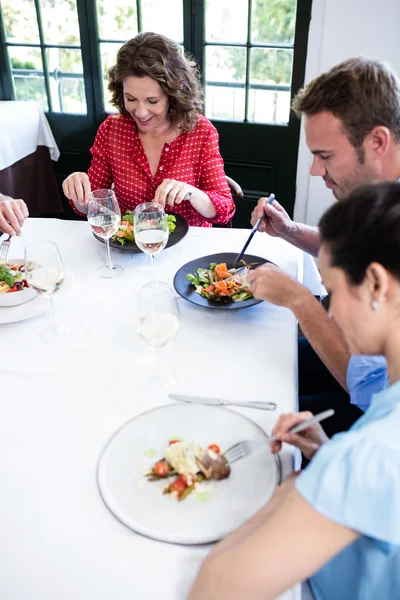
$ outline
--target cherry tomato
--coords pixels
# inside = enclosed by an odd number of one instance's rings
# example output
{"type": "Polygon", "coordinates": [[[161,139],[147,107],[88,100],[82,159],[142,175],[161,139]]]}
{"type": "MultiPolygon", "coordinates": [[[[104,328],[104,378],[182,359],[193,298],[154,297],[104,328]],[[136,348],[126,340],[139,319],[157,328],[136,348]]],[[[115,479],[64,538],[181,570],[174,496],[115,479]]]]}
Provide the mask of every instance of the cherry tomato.
{"type": "Polygon", "coordinates": [[[18,287],[14,286],[8,290],[8,293],[15,292],[19,291],[18,287]]]}
{"type": "Polygon", "coordinates": [[[153,468],[153,472],[159,477],[165,477],[168,473],[170,469],[170,467],[167,461],[161,460],[155,464],[153,468]]]}
{"type": "Polygon", "coordinates": [[[187,485],[185,480],[183,476],[179,476],[175,481],[171,483],[168,489],[169,493],[171,493],[175,492],[179,495],[186,489],[187,485]]]}
{"type": "Polygon", "coordinates": [[[220,453],[220,449],[218,445],[216,444],[212,444],[207,448],[210,450],[218,454],[220,453]]]}

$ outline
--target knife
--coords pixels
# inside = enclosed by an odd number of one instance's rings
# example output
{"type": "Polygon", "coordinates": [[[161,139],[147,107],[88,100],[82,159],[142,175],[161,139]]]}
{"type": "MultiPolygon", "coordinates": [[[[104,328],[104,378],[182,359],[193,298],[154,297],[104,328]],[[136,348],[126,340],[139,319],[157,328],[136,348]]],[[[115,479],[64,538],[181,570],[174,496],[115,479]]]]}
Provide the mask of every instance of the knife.
{"type": "Polygon", "coordinates": [[[272,402],[267,402],[251,400],[247,401],[241,401],[227,400],[218,398],[204,397],[193,396],[178,394],[169,394],[169,399],[181,402],[214,406],[223,406],[227,405],[238,406],[249,408],[253,408],[265,410],[276,410],[276,404],[272,402]]]}

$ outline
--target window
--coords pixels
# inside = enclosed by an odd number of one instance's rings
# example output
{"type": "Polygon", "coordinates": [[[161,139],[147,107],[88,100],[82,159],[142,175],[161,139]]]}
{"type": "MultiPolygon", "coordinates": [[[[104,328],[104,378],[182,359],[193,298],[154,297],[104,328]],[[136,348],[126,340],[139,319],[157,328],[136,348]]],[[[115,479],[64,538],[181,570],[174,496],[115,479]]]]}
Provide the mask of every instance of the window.
{"type": "Polygon", "coordinates": [[[183,0],[171,0],[167,2],[156,0],[140,0],[136,2],[129,0],[116,0],[112,2],[108,0],[97,0],[98,39],[101,61],[103,88],[103,97],[106,110],[111,113],[115,110],[109,103],[109,95],[106,76],[107,70],[115,63],[118,50],[125,41],[135,36],[139,31],[151,31],[165,35],[179,43],[183,43],[183,0]]]}
{"type": "Polygon", "coordinates": [[[1,0],[1,4],[8,61],[12,76],[14,96],[16,100],[34,100],[39,102],[47,112],[86,114],[87,110],[83,74],[77,6],[77,2],[73,0],[37,0],[1,0]]]}
{"type": "Polygon", "coordinates": [[[205,66],[206,116],[212,119],[222,119],[266,123],[289,123],[290,99],[294,46],[294,37],[296,18],[296,0],[236,0],[233,6],[231,0],[207,0],[206,5],[205,28],[206,32],[204,44],[206,57],[205,66]]]}

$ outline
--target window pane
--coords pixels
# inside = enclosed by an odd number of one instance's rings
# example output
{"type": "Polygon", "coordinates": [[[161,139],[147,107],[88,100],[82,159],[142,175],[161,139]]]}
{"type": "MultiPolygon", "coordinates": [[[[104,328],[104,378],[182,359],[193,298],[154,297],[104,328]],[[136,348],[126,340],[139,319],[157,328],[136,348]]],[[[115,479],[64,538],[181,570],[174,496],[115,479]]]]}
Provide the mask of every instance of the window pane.
{"type": "Polygon", "coordinates": [[[206,49],[206,82],[245,82],[246,55],[246,48],[240,47],[208,46],[206,49]]]}
{"type": "Polygon", "coordinates": [[[251,29],[252,33],[251,41],[262,43],[282,43],[293,44],[294,38],[297,0],[257,0],[253,5],[251,29]]]}
{"type": "Polygon", "coordinates": [[[248,120],[261,123],[278,123],[285,124],[289,122],[290,106],[290,92],[282,92],[269,90],[249,89],[248,116],[248,120]]]}
{"type": "Polygon", "coordinates": [[[41,53],[39,49],[22,47],[9,47],[9,54],[12,67],[15,90],[16,96],[16,100],[21,100],[25,101],[30,100],[36,101],[40,103],[44,110],[48,110],[47,98],[44,81],[41,53]]]}
{"type": "Polygon", "coordinates": [[[97,0],[97,9],[99,33],[101,39],[120,40],[125,41],[135,36],[138,32],[137,23],[136,2],[133,0],[97,0]]]}
{"type": "Polygon", "coordinates": [[[106,112],[114,112],[117,110],[109,104],[110,97],[110,93],[108,90],[108,81],[106,76],[108,69],[116,63],[116,59],[117,53],[122,44],[120,43],[101,43],[100,46],[101,63],[102,67],[103,87],[103,100],[106,112]]]}
{"type": "Polygon", "coordinates": [[[250,55],[250,86],[248,119],[263,122],[276,122],[287,123],[289,119],[290,107],[290,91],[292,68],[293,50],[256,49],[252,49],[250,55]],[[268,91],[268,87],[273,88],[268,91]]]}
{"type": "Polygon", "coordinates": [[[80,45],[80,36],[76,4],[76,0],[58,0],[55,2],[50,2],[47,0],[40,0],[45,43],[80,45]]]}
{"type": "Polygon", "coordinates": [[[183,4],[182,0],[171,0],[160,2],[160,0],[142,0],[142,17],[143,31],[150,31],[162,34],[172,39],[177,42],[183,42],[183,4]]]}
{"type": "Polygon", "coordinates": [[[251,50],[250,55],[250,83],[255,84],[269,84],[273,85],[278,84],[290,86],[291,82],[293,51],[289,50],[261,49],[256,48],[251,50]]]}
{"type": "Polygon", "coordinates": [[[87,113],[83,75],[83,68],[80,50],[54,48],[50,48],[46,50],[50,79],[50,85],[53,107],[54,112],[63,112],[83,114],[87,113]]]}
{"type": "Polygon", "coordinates": [[[232,0],[206,0],[206,40],[212,42],[247,43],[248,6],[248,0],[235,0],[234,4],[232,0]]]}
{"type": "Polygon", "coordinates": [[[206,85],[205,92],[205,115],[210,119],[236,120],[243,121],[245,113],[245,93],[244,84],[240,87],[234,87],[214,86],[206,85]]]}
{"type": "Polygon", "coordinates": [[[205,110],[207,118],[235,119],[240,120],[244,120],[245,94],[245,80],[246,48],[238,47],[210,46],[206,48],[206,95],[205,110]]]}
{"type": "Polygon", "coordinates": [[[34,0],[5,0],[1,0],[1,5],[7,40],[14,42],[20,42],[39,43],[39,37],[34,0]]]}

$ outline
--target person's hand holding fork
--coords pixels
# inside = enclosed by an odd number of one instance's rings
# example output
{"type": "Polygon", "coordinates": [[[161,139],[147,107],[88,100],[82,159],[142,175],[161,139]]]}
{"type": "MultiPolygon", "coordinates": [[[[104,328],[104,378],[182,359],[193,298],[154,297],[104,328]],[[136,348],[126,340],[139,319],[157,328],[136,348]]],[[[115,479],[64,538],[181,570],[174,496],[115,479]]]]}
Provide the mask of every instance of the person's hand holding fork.
{"type": "Polygon", "coordinates": [[[13,236],[16,235],[21,235],[21,229],[25,220],[29,215],[28,209],[25,203],[22,199],[16,199],[0,194],[0,232],[13,236]]]}
{"type": "Polygon", "coordinates": [[[271,434],[278,438],[270,443],[271,452],[274,454],[280,451],[283,442],[296,446],[303,454],[306,458],[310,460],[322,445],[329,441],[329,439],[322,427],[319,423],[315,423],[302,431],[297,433],[290,433],[289,430],[296,425],[305,421],[313,416],[311,412],[307,411],[296,413],[282,414],[273,429],[271,434]]]}

